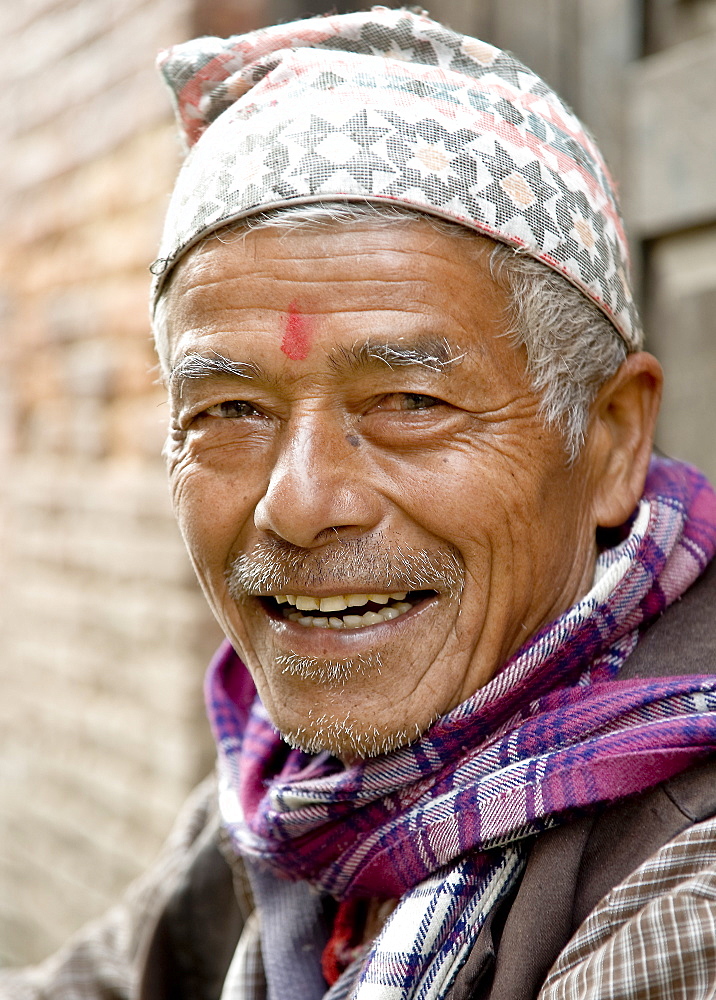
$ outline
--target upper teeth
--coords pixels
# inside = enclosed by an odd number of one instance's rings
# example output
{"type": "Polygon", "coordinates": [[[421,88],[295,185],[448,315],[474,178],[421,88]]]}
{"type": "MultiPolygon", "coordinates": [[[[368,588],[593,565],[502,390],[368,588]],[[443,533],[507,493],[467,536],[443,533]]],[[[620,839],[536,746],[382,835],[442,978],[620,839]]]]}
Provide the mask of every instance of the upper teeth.
{"type": "Polygon", "coordinates": [[[320,598],[306,595],[276,595],[275,600],[279,603],[288,603],[295,606],[298,610],[309,611],[336,612],[344,610],[349,607],[363,606],[369,602],[374,602],[380,604],[387,604],[389,600],[403,601],[406,596],[405,592],[388,593],[346,594],[320,598]]]}

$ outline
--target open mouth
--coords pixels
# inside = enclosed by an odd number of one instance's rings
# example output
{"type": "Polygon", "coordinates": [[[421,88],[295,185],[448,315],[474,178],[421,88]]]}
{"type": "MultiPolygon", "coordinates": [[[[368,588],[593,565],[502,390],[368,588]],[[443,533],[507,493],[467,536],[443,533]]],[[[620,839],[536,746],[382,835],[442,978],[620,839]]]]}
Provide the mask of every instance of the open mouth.
{"type": "Polygon", "coordinates": [[[305,595],[278,595],[261,598],[262,602],[272,617],[282,618],[308,628],[357,629],[379,624],[399,618],[427,599],[437,596],[434,590],[408,592],[348,594],[320,597],[305,595]]]}

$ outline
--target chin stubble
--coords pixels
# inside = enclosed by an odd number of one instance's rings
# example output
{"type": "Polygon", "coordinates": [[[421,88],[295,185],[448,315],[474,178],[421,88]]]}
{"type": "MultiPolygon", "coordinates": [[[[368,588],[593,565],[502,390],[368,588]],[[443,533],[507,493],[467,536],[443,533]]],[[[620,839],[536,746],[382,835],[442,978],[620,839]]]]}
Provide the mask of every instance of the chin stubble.
{"type": "Polygon", "coordinates": [[[306,726],[280,732],[282,739],[291,747],[312,755],[325,751],[343,760],[362,759],[374,757],[391,752],[418,740],[425,730],[416,724],[412,727],[386,731],[355,720],[348,713],[341,719],[324,714],[316,716],[311,712],[306,726]]]}
{"type": "Polygon", "coordinates": [[[275,661],[283,674],[320,684],[334,685],[342,684],[361,676],[381,674],[382,666],[380,652],[365,654],[339,660],[318,658],[293,654],[276,654],[275,661]]]}
{"type": "MultiPolygon", "coordinates": [[[[282,738],[290,746],[310,754],[327,751],[339,758],[366,758],[388,753],[419,738],[423,734],[419,726],[394,730],[383,730],[352,718],[350,710],[342,718],[325,714],[317,715],[309,709],[306,725],[281,731],[282,738]]],[[[328,686],[342,686],[357,678],[373,676],[381,672],[381,655],[377,652],[366,655],[360,655],[342,660],[321,659],[291,654],[276,655],[276,662],[283,673],[317,684],[328,686]]]]}

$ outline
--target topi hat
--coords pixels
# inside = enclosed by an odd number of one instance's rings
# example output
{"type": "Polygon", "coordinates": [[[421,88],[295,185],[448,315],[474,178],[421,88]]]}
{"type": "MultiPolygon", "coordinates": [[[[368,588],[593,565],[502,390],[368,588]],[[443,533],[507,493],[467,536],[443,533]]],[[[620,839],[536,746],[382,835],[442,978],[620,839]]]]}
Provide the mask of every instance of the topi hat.
{"type": "Polygon", "coordinates": [[[162,52],[158,64],[171,90],[187,154],[172,195],[158,257],[152,266],[154,304],[174,264],[204,236],[234,221],[282,206],[336,201],[379,202],[415,209],[462,225],[523,251],[568,278],[606,314],[631,350],[640,348],[641,333],[629,278],[628,248],[613,183],[595,142],[580,121],[547,84],[507,52],[407,10],[378,7],[368,12],[312,18],[222,39],[205,36],[162,52]]]}

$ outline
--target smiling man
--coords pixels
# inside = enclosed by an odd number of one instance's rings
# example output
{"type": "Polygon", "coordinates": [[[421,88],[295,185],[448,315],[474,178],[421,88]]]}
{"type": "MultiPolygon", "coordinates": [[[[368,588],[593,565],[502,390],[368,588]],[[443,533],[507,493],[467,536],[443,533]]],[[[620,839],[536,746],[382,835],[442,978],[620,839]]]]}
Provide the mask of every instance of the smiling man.
{"type": "Polygon", "coordinates": [[[716,697],[712,559],[716,545],[716,497],[697,470],[651,454],[662,372],[643,341],[629,283],[626,243],[611,182],[595,144],[558,97],[510,55],[411,12],[378,8],[369,13],[314,19],[228,39],[201,38],[162,55],[189,152],[172,197],[152,291],[154,331],[173,416],[166,451],[175,510],[201,585],[227,638],[206,675],[207,707],[218,750],[217,776],[200,788],[155,868],[131,890],[124,905],[40,970],[11,979],[26,996],[226,1000],[490,1000],[713,997],[716,990],[716,697]]]}
{"type": "MultiPolygon", "coordinates": [[[[289,742],[312,752],[328,749],[338,756],[371,756],[407,744],[489,681],[525,640],[588,591],[593,576],[597,525],[621,524],[639,498],[648,452],[640,438],[623,445],[621,421],[611,417],[570,465],[560,428],[546,428],[522,352],[504,336],[509,297],[489,273],[490,247],[486,239],[464,239],[415,219],[389,217],[382,227],[374,220],[289,232],[267,223],[235,240],[208,239],[179,265],[167,298],[164,329],[173,412],[169,465],[176,510],[200,580],[223,628],[249,668],[268,714],[289,742]],[[300,357],[286,345],[299,316],[304,346],[300,357]]],[[[650,424],[659,370],[651,357],[637,354],[605,393],[602,407],[635,404],[635,423],[650,424]]]]}

